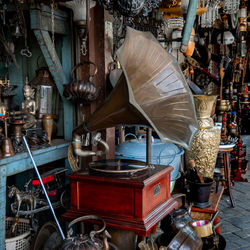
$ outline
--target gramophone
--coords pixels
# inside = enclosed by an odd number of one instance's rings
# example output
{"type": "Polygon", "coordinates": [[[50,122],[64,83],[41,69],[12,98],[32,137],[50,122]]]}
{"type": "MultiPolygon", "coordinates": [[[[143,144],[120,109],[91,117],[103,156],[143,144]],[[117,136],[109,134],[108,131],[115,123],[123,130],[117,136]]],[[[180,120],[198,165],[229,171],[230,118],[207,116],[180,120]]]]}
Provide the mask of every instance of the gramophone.
{"type": "MultiPolygon", "coordinates": [[[[197,129],[197,123],[194,105],[190,90],[175,59],[165,51],[151,33],[138,31],[128,27],[124,45],[116,52],[122,67],[123,72],[112,92],[101,107],[84,122],[73,131],[73,144],[74,152],[80,156],[99,156],[108,152],[108,145],[99,135],[93,136],[92,143],[104,145],[104,151],[86,151],[82,149],[82,135],[109,127],[125,124],[143,124],[153,129],[162,141],[175,143],[183,147],[188,148],[197,129]]],[[[88,171],[79,171],[68,176],[71,187],[71,207],[63,217],[66,221],[87,214],[95,214],[103,218],[108,226],[132,231],[139,235],[147,236],[158,222],[177,206],[177,202],[170,196],[170,173],[173,167],[150,164],[150,160],[146,163],[135,161],[113,159],[90,162],[88,171]]]]}

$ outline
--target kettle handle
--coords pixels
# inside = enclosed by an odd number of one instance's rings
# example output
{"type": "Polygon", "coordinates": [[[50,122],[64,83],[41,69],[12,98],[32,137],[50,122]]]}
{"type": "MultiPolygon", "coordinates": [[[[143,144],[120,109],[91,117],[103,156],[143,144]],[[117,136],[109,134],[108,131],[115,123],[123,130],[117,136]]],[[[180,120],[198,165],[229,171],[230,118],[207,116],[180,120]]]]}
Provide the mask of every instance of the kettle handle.
{"type": "Polygon", "coordinates": [[[91,65],[91,64],[95,66],[95,69],[93,74],[91,75],[90,73],[90,77],[93,77],[97,74],[98,70],[96,64],[90,61],[87,61],[79,63],[72,68],[71,74],[72,80],[73,78],[73,74],[74,72],[77,68],[86,64],[91,65]]]}
{"type": "Polygon", "coordinates": [[[129,135],[134,137],[134,138],[138,140],[136,135],[132,133],[127,133],[124,137],[124,141],[126,141],[126,137],[129,136],[129,135]]]}
{"type": "MultiPolygon", "coordinates": [[[[139,141],[140,140],[145,137],[146,139],[146,135],[145,134],[141,134],[139,137],[139,141]]],[[[151,137],[152,143],[154,143],[155,138],[152,136],[151,137]]]]}
{"type": "Polygon", "coordinates": [[[106,226],[106,225],[105,221],[101,218],[97,216],[93,215],[89,215],[85,216],[82,216],[78,218],[77,218],[69,223],[67,233],[67,237],[70,237],[72,233],[70,229],[73,225],[79,222],[82,222],[88,220],[96,220],[101,221],[103,225],[101,229],[97,231],[93,231],[91,232],[92,238],[95,234],[99,234],[101,233],[105,230],[106,226]]]}

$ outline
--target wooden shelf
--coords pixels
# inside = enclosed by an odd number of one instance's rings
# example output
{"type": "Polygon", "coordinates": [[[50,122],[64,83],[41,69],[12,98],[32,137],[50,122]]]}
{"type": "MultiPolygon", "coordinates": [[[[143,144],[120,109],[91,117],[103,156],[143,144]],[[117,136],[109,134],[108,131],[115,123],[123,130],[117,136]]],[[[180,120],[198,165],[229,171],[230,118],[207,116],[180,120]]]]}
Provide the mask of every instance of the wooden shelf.
{"type": "MultiPolygon", "coordinates": [[[[61,139],[57,139],[52,141],[52,145],[48,147],[37,150],[32,150],[32,154],[37,165],[38,166],[67,157],[67,151],[69,144],[69,142],[67,142],[61,139]]],[[[4,158],[0,160],[0,168],[1,168],[6,165],[6,175],[9,176],[17,174],[33,168],[33,166],[30,158],[27,152],[23,152],[25,153],[20,153],[13,156],[4,158]]]]}
{"type": "MultiPolygon", "coordinates": [[[[0,249],[5,249],[5,223],[6,201],[6,181],[8,176],[14,175],[25,171],[33,168],[33,165],[29,156],[27,152],[23,153],[17,154],[15,156],[4,158],[0,160],[0,223],[0,249]]],[[[69,143],[63,140],[53,140],[51,146],[37,150],[32,151],[33,156],[37,166],[39,166],[51,162],[62,159],[67,158],[67,154],[69,143]]]]}

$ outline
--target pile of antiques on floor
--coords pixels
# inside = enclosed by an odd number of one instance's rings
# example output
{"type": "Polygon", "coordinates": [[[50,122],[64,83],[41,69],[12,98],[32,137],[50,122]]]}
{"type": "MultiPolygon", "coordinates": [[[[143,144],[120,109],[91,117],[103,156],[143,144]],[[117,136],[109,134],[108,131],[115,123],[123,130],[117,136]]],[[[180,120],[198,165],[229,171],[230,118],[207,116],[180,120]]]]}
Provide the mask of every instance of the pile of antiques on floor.
{"type": "Polygon", "coordinates": [[[250,133],[249,68],[249,5],[247,0],[97,0],[73,0],[69,1],[47,0],[0,0],[0,117],[1,161],[28,152],[27,156],[34,169],[32,177],[23,173],[25,184],[15,183],[7,188],[8,201],[5,224],[5,242],[0,244],[8,249],[139,249],[143,250],[186,249],[225,249],[226,242],[220,232],[218,204],[224,191],[228,193],[232,207],[236,206],[231,189],[235,181],[249,181],[243,177],[247,170],[246,149],[240,135],[250,133]],[[69,144],[66,167],[55,165],[48,171],[42,171],[42,167],[38,169],[34,156],[37,150],[48,149],[53,146],[53,139],[62,137],[73,142],[69,144]],[[102,39],[105,43],[105,63],[94,62],[92,43],[91,22],[99,24],[92,12],[96,8],[100,10],[105,29],[102,39]],[[104,129],[116,127],[114,143],[104,139],[104,129]],[[109,88],[110,93],[97,110],[91,106],[109,88]],[[109,69],[103,80],[105,88],[97,87],[96,78],[109,69]],[[107,159],[112,143],[115,148],[114,159],[107,159]],[[78,115],[85,109],[92,110],[88,115],[78,115]],[[72,58],[65,58],[66,50],[72,58]],[[70,129],[70,135],[62,135],[70,129]]]}

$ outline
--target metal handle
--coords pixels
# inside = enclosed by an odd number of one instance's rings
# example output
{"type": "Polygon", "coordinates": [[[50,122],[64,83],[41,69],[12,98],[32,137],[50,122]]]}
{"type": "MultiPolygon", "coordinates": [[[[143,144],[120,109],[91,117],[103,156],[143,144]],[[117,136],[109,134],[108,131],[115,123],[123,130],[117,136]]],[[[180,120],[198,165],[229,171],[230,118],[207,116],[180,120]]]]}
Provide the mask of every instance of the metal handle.
{"type": "Polygon", "coordinates": [[[132,136],[137,140],[138,140],[137,136],[135,134],[131,133],[127,133],[124,137],[124,141],[126,141],[126,137],[130,135],[131,136],[132,136]]]}
{"type": "Polygon", "coordinates": [[[79,67],[88,64],[86,65],[91,65],[91,64],[95,66],[95,69],[93,74],[91,75],[90,73],[90,77],[93,77],[97,74],[98,70],[96,64],[90,61],[85,61],[87,62],[82,62],[77,64],[77,65],[72,68],[71,74],[72,80],[73,78],[73,74],[75,70],[79,67]]]}
{"type": "Polygon", "coordinates": [[[70,237],[72,233],[70,229],[73,225],[79,222],[82,222],[88,220],[97,220],[102,222],[103,224],[102,228],[100,230],[96,231],[92,231],[91,234],[93,237],[95,234],[99,234],[101,233],[105,230],[106,226],[106,225],[105,221],[101,218],[97,216],[93,215],[86,215],[88,216],[84,216],[77,218],[71,222],[70,223],[68,226],[68,230],[67,231],[68,237],[70,237]]]}

